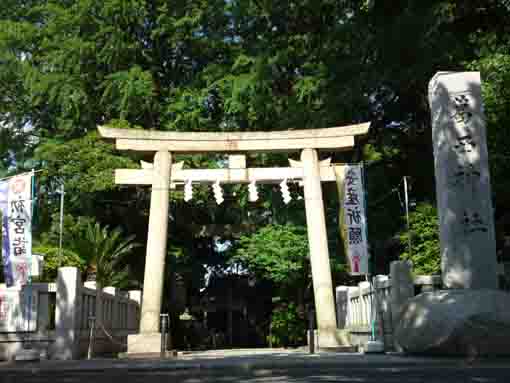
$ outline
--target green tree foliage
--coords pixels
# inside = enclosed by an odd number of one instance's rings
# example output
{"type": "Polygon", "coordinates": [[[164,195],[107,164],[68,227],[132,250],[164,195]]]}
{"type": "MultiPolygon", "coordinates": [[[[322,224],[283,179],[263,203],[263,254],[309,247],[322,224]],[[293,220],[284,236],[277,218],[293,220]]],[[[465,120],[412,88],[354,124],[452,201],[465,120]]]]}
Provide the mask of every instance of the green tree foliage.
{"type": "Polygon", "coordinates": [[[252,235],[248,236],[242,236],[239,242],[239,246],[231,262],[239,262],[260,278],[279,284],[290,286],[300,283],[307,280],[309,269],[307,256],[308,252],[308,243],[306,233],[306,228],[289,224],[285,225],[270,225],[262,228],[252,235]]]}
{"type": "MultiPolygon", "coordinates": [[[[510,125],[510,117],[508,113],[510,106],[510,40],[507,32],[501,35],[494,33],[479,33],[473,35],[473,40],[479,47],[477,54],[478,58],[468,64],[469,69],[482,71],[484,107],[487,118],[487,134],[492,183],[496,199],[496,218],[506,215],[510,204],[510,199],[507,192],[510,187],[510,181],[506,175],[510,173],[510,129],[505,128],[510,125]]],[[[505,231],[499,228],[498,232],[500,236],[504,235],[505,231]]]]}
{"type": "Polygon", "coordinates": [[[311,300],[311,279],[306,228],[288,223],[284,225],[272,224],[261,228],[251,235],[242,236],[231,262],[240,264],[259,279],[269,281],[274,285],[273,295],[278,295],[280,303],[273,311],[270,324],[271,330],[268,341],[275,346],[303,345],[306,330],[305,309],[305,300],[311,300]]]}
{"type": "Polygon", "coordinates": [[[97,214],[95,210],[99,207],[98,202],[105,207],[100,201],[107,198],[119,188],[114,185],[114,168],[131,168],[136,167],[134,160],[118,155],[113,149],[113,145],[100,140],[97,133],[93,132],[83,137],[69,140],[43,140],[37,147],[34,158],[40,163],[44,170],[38,174],[38,181],[42,185],[41,198],[48,198],[56,202],[52,206],[54,212],[59,207],[58,200],[61,196],[50,192],[60,190],[62,182],[65,186],[66,211],[71,211],[80,215],[87,214],[97,214]]]}
{"type": "Polygon", "coordinates": [[[403,250],[401,254],[401,259],[413,261],[413,272],[418,275],[431,275],[440,273],[440,250],[438,228],[438,220],[437,209],[433,206],[427,203],[422,203],[417,206],[416,210],[409,215],[409,230],[402,231],[400,235],[400,243],[403,250]],[[411,249],[409,249],[409,239],[411,243],[411,249]]]}
{"type": "MultiPolygon", "coordinates": [[[[132,187],[128,190],[113,186],[113,168],[136,167],[139,159],[152,160],[116,152],[111,143],[103,142],[94,133],[98,124],[176,131],[238,131],[318,128],[371,120],[372,132],[352,153],[322,153],[337,162],[367,161],[369,238],[373,249],[381,249],[402,228],[401,209],[396,192],[392,192],[404,175],[410,177],[413,197],[418,201],[432,201],[435,195],[429,110],[427,100],[427,81],[439,70],[482,70],[492,174],[497,219],[510,209],[508,194],[508,77],[508,20],[510,13],[507,1],[397,0],[391,2],[359,0],[294,0],[285,2],[274,0],[196,0],[173,2],[159,0],[4,0],[0,12],[0,176],[39,166],[45,170],[37,175],[40,183],[41,239],[46,235],[58,206],[60,182],[66,185],[66,211],[75,216],[92,217],[103,225],[121,226],[125,232],[143,242],[146,238],[149,189],[132,187]]],[[[291,223],[297,227],[304,225],[303,203],[294,200],[288,208],[282,204],[277,190],[270,185],[260,189],[261,203],[248,204],[244,187],[225,188],[227,198],[221,207],[215,205],[207,188],[196,188],[194,201],[182,203],[180,191],[173,193],[168,237],[185,250],[187,259],[198,262],[217,259],[212,237],[202,234],[209,225],[269,225],[291,223]]],[[[335,231],[338,205],[334,187],[324,186],[330,253],[340,258],[335,231]]],[[[291,279],[300,274],[298,260],[290,258],[279,268],[266,260],[251,265],[259,274],[267,261],[276,281],[283,281],[286,267],[291,279]]],[[[197,157],[182,156],[189,167],[223,167],[224,157],[212,155],[197,157]]],[[[250,166],[287,166],[286,155],[264,154],[250,159],[250,166]]],[[[143,270],[143,251],[125,259],[136,272],[143,270]]],[[[186,262],[177,263],[187,270],[200,270],[186,262]]],[[[507,229],[501,224],[497,234],[500,238],[507,229]]],[[[238,242],[234,235],[224,234],[223,238],[238,242]]]]}
{"type": "MultiPolygon", "coordinates": [[[[63,248],[71,248],[73,243],[76,238],[85,237],[88,226],[95,223],[95,219],[92,217],[78,216],[76,217],[70,214],[64,214],[62,222],[63,226],[62,231],[63,248]]],[[[60,239],[60,218],[59,213],[54,213],[51,218],[51,226],[40,235],[41,243],[53,246],[58,246],[60,239]]]]}
{"type": "MultiPolygon", "coordinates": [[[[93,132],[81,138],[64,141],[46,140],[39,145],[35,154],[35,159],[41,162],[44,166],[44,173],[38,177],[47,177],[55,179],[65,180],[65,185],[71,196],[81,196],[87,193],[110,190],[114,188],[113,168],[135,168],[135,163],[128,158],[119,155],[113,150],[113,145],[100,140],[97,133],[93,132]]],[[[43,183],[46,178],[42,178],[43,183]]]]}

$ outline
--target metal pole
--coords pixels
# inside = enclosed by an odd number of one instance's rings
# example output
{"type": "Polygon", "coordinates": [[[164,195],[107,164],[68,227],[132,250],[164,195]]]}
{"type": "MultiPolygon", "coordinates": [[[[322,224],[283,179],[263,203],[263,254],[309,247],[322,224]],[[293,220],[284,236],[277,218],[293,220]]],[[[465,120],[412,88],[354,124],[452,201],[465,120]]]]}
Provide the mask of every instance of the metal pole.
{"type": "Polygon", "coordinates": [[[405,175],[403,178],[404,183],[405,203],[406,216],[407,228],[408,240],[409,254],[410,256],[412,251],[411,242],[411,236],[410,229],[409,216],[408,189],[407,178],[405,175]]]}
{"type": "Polygon", "coordinates": [[[363,196],[363,200],[361,201],[363,205],[364,215],[364,229],[363,231],[365,236],[367,247],[367,257],[369,258],[367,262],[368,268],[366,277],[368,281],[369,274],[376,274],[376,266],[375,251],[372,255],[370,251],[371,249],[368,239],[368,198],[367,175],[367,171],[364,162],[361,162],[361,180],[363,196]]]}
{"type": "Polygon", "coordinates": [[[310,355],[315,353],[315,334],[314,323],[315,315],[314,311],[311,305],[308,311],[309,332],[308,330],[308,334],[309,340],[308,339],[309,347],[309,351],[310,355]]]}
{"type": "Polygon", "coordinates": [[[63,234],[63,225],[64,205],[64,196],[65,192],[64,187],[64,183],[62,183],[61,186],[60,208],[60,223],[59,244],[59,262],[61,265],[63,258],[62,250],[63,234]]]}
{"type": "Polygon", "coordinates": [[[369,283],[370,290],[370,294],[371,300],[370,298],[371,312],[371,339],[372,341],[376,341],[376,336],[375,331],[376,333],[375,325],[377,318],[377,310],[376,312],[377,304],[377,293],[374,287],[374,282],[373,278],[369,278],[367,274],[367,280],[369,283]]]}
{"type": "Polygon", "coordinates": [[[90,316],[89,319],[90,332],[89,333],[89,342],[88,346],[87,359],[91,359],[93,354],[93,347],[95,332],[95,316],[90,316]]]}
{"type": "Polygon", "coordinates": [[[227,322],[228,340],[231,350],[233,347],[233,308],[232,310],[233,302],[233,288],[232,283],[231,281],[229,285],[228,296],[228,301],[227,322]]]}
{"type": "Polygon", "coordinates": [[[270,316],[269,331],[269,348],[273,348],[272,333],[272,315],[270,316]]]}
{"type": "Polygon", "coordinates": [[[168,321],[169,314],[160,314],[161,322],[161,344],[160,357],[163,358],[166,356],[166,344],[168,321]]]}

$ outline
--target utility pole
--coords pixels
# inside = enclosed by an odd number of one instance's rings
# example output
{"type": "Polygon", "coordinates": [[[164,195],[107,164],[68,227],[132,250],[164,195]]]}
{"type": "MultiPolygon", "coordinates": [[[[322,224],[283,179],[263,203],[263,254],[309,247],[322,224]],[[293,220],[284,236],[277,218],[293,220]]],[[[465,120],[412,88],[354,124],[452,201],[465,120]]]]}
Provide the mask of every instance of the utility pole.
{"type": "Polygon", "coordinates": [[[405,204],[406,215],[407,229],[408,239],[409,255],[411,255],[411,248],[412,250],[411,243],[410,225],[409,220],[409,203],[408,192],[407,175],[403,177],[404,184],[405,204]]]}
{"type": "Polygon", "coordinates": [[[64,206],[64,198],[65,192],[64,187],[64,183],[61,184],[60,201],[60,217],[59,238],[59,263],[61,266],[63,259],[63,251],[62,247],[63,239],[63,226],[64,206]]]}

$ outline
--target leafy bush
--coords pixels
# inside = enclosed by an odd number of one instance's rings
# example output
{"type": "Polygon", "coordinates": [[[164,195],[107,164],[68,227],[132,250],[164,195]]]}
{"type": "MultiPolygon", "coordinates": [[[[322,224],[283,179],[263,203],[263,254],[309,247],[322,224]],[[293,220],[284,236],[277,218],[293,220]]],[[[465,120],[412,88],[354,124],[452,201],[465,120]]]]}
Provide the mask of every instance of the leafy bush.
{"type": "Polygon", "coordinates": [[[67,249],[62,249],[62,256],[60,256],[58,247],[47,245],[35,245],[32,250],[33,254],[44,255],[44,262],[42,275],[39,278],[40,281],[49,282],[54,282],[57,277],[57,272],[58,268],[67,266],[76,267],[83,273],[87,267],[85,261],[78,256],[75,252],[67,249]]]}
{"type": "Polygon", "coordinates": [[[306,322],[303,317],[299,312],[297,306],[290,302],[289,304],[281,306],[273,310],[271,321],[271,329],[270,342],[274,347],[283,346],[285,347],[290,346],[295,346],[304,345],[306,338],[306,322]]]}
{"type": "Polygon", "coordinates": [[[400,242],[404,251],[401,255],[401,259],[406,260],[411,260],[413,263],[413,269],[415,274],[427,275],[440,273],[440,249],[437,210],[433,205],[426,203],[422,203],[417,206],[416,211],[409,214],[409,232],[405,231],[401,232],[400,237],[400,242]],[[408,245],[409,235],[411,240],[411,253],[408,245]]]}

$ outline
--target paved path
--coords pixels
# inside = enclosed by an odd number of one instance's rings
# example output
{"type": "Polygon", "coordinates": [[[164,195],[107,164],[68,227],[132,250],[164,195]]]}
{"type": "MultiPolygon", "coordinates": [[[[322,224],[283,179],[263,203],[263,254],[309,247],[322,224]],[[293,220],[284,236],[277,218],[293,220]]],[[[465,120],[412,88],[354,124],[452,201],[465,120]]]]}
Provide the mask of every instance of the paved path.
{"type": "Polygon", "coordinates": [[[237,350],[235,351],[218,351],[180,355],[178,359],[164,360],[123,360],[99,359],[88,361],[47,361],[38,363],[16,364],[0,363],[0,382],[16,383],[21,382],[63,382],[120,383],[143,382],[172,382],[193,383],[222,382],[226,383],[237,382],[257,383],[262,382],[344,382],[377,383],[443,383],[510,383],[510,361],[506,359],[480,360],[469,363],[463,359],[412,358],[393,355],[323,354],[309,355],[301,351],[271,350],[237,350]]]}

